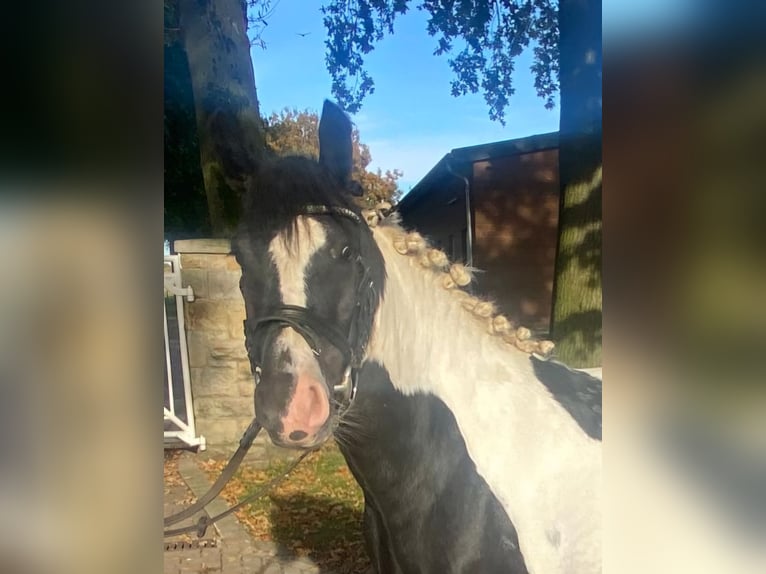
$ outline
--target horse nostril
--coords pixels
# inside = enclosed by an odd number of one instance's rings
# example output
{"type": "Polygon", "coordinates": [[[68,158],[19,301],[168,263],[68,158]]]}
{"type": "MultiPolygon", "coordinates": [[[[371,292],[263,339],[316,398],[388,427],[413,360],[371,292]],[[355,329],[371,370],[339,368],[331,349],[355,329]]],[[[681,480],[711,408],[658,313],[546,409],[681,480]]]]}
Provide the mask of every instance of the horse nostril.
{"type": "Polygon", "coordinates": [[[294,441],[298,441],[303,439],[307,437],[308,436],[306,432],[298,430],[291,432],[289,436],[290,440],[294,441]]]}

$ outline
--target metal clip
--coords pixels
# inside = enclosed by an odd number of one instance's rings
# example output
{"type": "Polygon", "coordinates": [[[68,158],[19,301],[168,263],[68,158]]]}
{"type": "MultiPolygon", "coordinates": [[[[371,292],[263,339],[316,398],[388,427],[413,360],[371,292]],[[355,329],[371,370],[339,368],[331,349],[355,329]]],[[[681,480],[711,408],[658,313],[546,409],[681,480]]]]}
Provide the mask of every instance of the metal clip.
{"type": "Polygon", "coordinates": [[[344,373],[343,377],[340,384],[333,386],[333,392],[337,395],[342,395],[342,400],[348,400],[351,388],[350,382],[351,374],[352,370],[350,364],[344,373]]]}

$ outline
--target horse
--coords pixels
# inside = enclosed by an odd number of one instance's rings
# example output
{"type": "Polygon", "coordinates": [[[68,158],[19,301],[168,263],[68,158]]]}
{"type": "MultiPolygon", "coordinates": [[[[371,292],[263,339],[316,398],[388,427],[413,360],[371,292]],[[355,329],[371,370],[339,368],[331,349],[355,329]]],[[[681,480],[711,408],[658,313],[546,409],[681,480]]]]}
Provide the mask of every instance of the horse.
{"type": "Polygon", "coordinates": [[[473,296],[468,289],[474,270],[450,261],[415,231],[405,231],[394,211],[362,208],[356,198],[360,189],[352,180],[351,119],[329,100],[324,105],[319,127],[319,161],[303,157],[272,158],[261,166],[246,197],[243,218],[231,245],[242,272],[240,287],[246,305],[245,342],[255,381],[255,416],[277,446],[294,449],[315,449],[333,436],[364,494],[363,533],[374,572],[383,574],[440,573],[587,574],[601,571],[600,523],[601,457],[601,381],[551,358],[552,343],[531,339],[529,330],[515,326],[488,301],[473,296]]]}

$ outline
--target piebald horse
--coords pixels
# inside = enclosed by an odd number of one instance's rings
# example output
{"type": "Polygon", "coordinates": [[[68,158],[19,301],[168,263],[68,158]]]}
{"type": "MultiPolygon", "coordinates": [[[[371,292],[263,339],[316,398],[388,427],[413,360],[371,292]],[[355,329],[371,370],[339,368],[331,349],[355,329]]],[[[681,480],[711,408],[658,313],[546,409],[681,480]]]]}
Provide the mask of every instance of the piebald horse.
{"type": "Polygon", "coordinates": [[[326,101],[319,128],[320,161],[297,157],[273,159],[261,168],[247,197],[244,218],[232,246],[242,270],[241,289],[246,305],[245,340],[256,383],[255,397],[256,416],[277,446],[311,450],[334,436],[365,496],[363,531],[373,566],[377,573],[485,573],[580,574],[601,572],[601,381],[546,357],[552,344],[531,339],[527,329],[514,327],[486,301],[479,300],[462,289],[471,279],[470,269],[450,262],[415,232],[405,232],[393,214],[361,210],[352,198],[357,189],[351,179],[351,121],[340,108],[326,101]]]}

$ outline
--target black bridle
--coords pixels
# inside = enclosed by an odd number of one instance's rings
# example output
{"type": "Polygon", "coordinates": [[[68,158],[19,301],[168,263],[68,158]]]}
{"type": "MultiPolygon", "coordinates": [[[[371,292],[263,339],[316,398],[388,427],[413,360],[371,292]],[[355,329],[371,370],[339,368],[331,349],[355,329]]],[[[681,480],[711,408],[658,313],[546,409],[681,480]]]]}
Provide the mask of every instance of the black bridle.
{"type": "MultiPolygon", "coordinates": [[[[369,268],[361,257],[361,251],[357,245],[356,263],[361,267],[361,277],[356,290],[355,302],[347,333],[344,335],[340,328],[303,307],[288,305],[275,306],[263,316],[253,320],[245,319],[244,325],[248,355],[256,359],[251,363],[256,387],[260,382],[262,362],[265,350],[266,331],[273,325],[292,328],[303,337],[316,356],[321,354],[320,338],[326,340],[343,355],[345,368],[341,383],[332,388],[340,412],[347,409],[353,401],[357,392],[358,374],[370,337],[372,313],[376,302],[376,288],[369,268]]],[[[262,428],[259,422],[254,418],[241,438],[237,449],[218,478],[208,491],[189,507],[164,519],[164,527],[169,526],[191,517],[216,498],[236,471],[245,455],[262,428]]],[[[194,531],[201,538],[205,533],[208,526],[228,515],[244,505],[260,497],[288,475],[311,451],[309,450],[296,459],[285,471],[257,491],[225,511],[211,518],[205,515],[201,516],[195,525],[164,531],[164,538],[194,531]]],[[[340,215],[367,229],[366,223],[360,216],[348,208],[310,205],[303,210],[304,215],[340,215]]]]}
{"type": "MultiPolygon", "coordinates": [[[[342,354],[345,368],[341,382],[333,387],[332,391],[340,409],[345,410],[349,407],[356,394],[358,371],[364,356],[371,332],[371,318],[376,299],[376,287],[372,280],[370,270],[361,256],[360,246],[357,244],[355,261],[361,270],[361,276],[356,288],[355,301],[348,329],[345,335],[341,328],[324,318],[318,316],[307,308],[293,305],[281,305],[270,309],[261,317],[244,320],[246,340],[256,386],[260,383],[261,371],[264,357],[266,334],[269,327],[276,325],[282,328],[292,328],[301,335],[317,357],[321,355],[320,339],[326,340],[342,354]]],[[[341,215],[366,229],[367,225],[361,217],[348,208],[311,205],[304,208],[303,215],[341,215]]]]}

